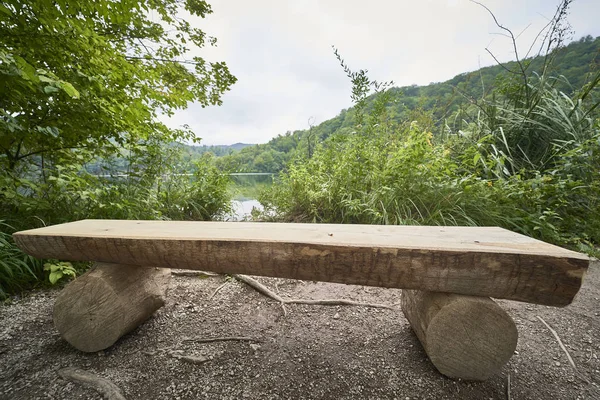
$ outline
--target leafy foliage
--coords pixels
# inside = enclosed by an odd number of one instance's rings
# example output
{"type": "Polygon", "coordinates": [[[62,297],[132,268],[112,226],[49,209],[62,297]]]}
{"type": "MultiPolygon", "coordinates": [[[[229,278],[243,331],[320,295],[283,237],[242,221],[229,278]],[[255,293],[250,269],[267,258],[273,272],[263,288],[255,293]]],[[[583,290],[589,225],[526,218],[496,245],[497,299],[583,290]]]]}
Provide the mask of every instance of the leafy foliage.
{"type": "MultiPolygon", "coordinates": [[[[512,79],[507,69],[512,71],[520,69],[515,61],[504,64],[482,68],[476,71],[463,73],[445,82],[419,86],[392,87],[386,90],[385,117],[398,124],[417,119],[419,114],[426,117],[420,121],[421,127],[437,135],[448,130],[457,131],[464,129],[473,113],[482,110],[474,106],[483,100],[494,101],[513,91],[513,100],[518,97],[516,91],[523,88],[521,79],[512,79]]],[[[311,153],[309,149],[314,143],[324,141],[334,133],[350,135],[361,123],[361,115],[370,115],[374,110],[376,99],[383,100],[371,86],[371,90],[357,106],[341,111],[339,115],[311,128],[281,134],[267,143],[244,149],[238,153],[227,155],[216,160],[218,166],[225,170],[240,172],[278,172],[285,169],[288,162],[311,153]]],[[[543,76],[547,85],[571,98],[575,92],[586,85],[596,87],[592,82],[595,72],[600,65],[600,39],[587,36],[552,50],[550,60],[544,54],[524,60],[533,85],[543,76]]],[[[358,78],[369,80],[366,75],[358,78]]],[[[354,97],[361,91],[360,86],[354,97]]]]}
{"type": "Polygon", "coordinates": [[[44,263],[44,271],[48,271],[48,279],[51,284],[54,285],[61,280],[66,277],[74,278],[76,275],[76,270],[70,262],[61,262],[57,261],[53,262],[44,263]]]}
{"type": "MultiPolygon", "coordinates": [[[[436,125],[432,111],[413,112],[407,122],[397,123],[389,115],[389,110],[378,105],[387,104],[386,93],[378,94],[363,121],[372,121],[355,126],[354,134],[340,128],[320,144],[311,158],[299,158],[281,175],[278,183],[262,195],[261,202],[266,205],[266,216],[275,214],[278,220],[337,223],[451,225],[493,225],[502,227],[553,243],[592,253],[600,241],[600,125],[597,113],[599,102],[593,95],[600,81],[599,73],[583,88],[568,94],[557,89],[558,83],[566,80],[543,75],[527,78],[528,89],[510,79],[500,84],[495,96],[483,99],[468,109],[455,111],[454,119],[462,118],[462,124],[445,125],[443,134],[433,134],[436,125]]],[[[363,98],[353,98],[357,103],[365,100],[368,91],[361,90],[363,98]]]]}
{"type": "Polygon", "coordinates": [[[13,243],[10,233],[15,230],[11,227],[0,220],[0,299],[5,298],[8,294],[17,292],[29,286],[30,282],[38,278],[42,273],[42,263],[32,257],[25,254],[13,243]]]}
{"type": "Polygon", "coordinates": [[[170,130],[154,119],[159,113],[171,114],[174,109],[185,107],[192,100],[204,106],[221,103],[220,96],[235,80],[223,62],[208,63],[198,57],[184,58],[193,49],[217,42],[188,22],[175,16],[180,9],[202,18],[211,12],[210,5],[200,0],[181,2],[170,0],[147,2],[132,0],[118,2],[70,1],[55,2],[40,0],[24,2],[15,0],[4,2],[4,12],[0,14],[0,78],[2,82],[0,93],[0,148],[4,155],[0,162],[12,172],[22,163],[37,155],[54,162],[60,157],[75,156],[80,153],[64,151],[70,149],[92,149],[96,155],[102,151],[113,153],[115,144],[124,145],[147,139],[152,135],[168,138],[188,138],[191,132],[170,130]],[[149,19],[150,13],[159,20],[149,19]]]}
{"type": "MultiPolygon", "coordinates": [[[[23,256],[12,243],[8,234],[13,230],[86,218],[166,219],[217,219],[228,207],[227,178],[214,168],[208,159],[201,159],[193,166],[183,165],[183,148],[174,142],[195,139],[190,129],[170,129],[156,119],[160,115],[169,115],[193,102],[206,106],[221,104],[221,96],[236,80],[224,62],[208,62],[193,54],[206,45],[216,45],[216,40],[177,15],[186,14],[203,18],[212,12],[210,6],[203,0],[112,1],[70,0],[53,1],[43,0],[6,0],[0,8],[0,216],[15,229],[2,229],[5,242],[2,268],[9,281],[3,288],[4,293],[24,287],[29,278],[43,279],[44,272],[40,262],[23,256]],[[181,173],[194,173],[193,179],[181,173]]],[[[55,263],[50,275],[55,280],[71,272],[67,266],[55,263]]]]}

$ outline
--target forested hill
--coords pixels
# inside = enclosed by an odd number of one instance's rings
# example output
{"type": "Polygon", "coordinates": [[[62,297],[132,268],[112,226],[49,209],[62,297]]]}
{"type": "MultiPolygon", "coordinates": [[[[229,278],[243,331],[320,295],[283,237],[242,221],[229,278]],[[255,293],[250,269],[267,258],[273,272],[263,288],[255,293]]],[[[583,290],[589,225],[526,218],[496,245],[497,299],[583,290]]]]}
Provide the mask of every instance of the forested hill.
{"type": "Polygon", "coordinates": [[[186,145],[186,151],[193,157],[198,156],[209,152],[219,157],[221,156],[230,155],[245,148],[253,145],[254,144],[240,143],[236,143],[231,145],[203,145],[199,146],[195,145],[186,145]]]}
{"type": "MultiPolygon", "coordinates": [[[[456,116],[463,108],[467,108],[471,101],[489,95],[497,82],[507,78],[507,69],[517,68],[516,62],[505,64],[482,68],[476,71],[463,73],[445,82],[431,84],[424,86],[416,86],[394,87],[389,89],[391,99],[387,106],[388,117],[397,123],[406,120],[415,112],[428,112],[437,127],[441,126],[452,116],[456,116]]],[[[312,128],[285,133],[274,138],[267,143],[245,147],[239,151],[216,159],[217,166],[224,170],[242,172],[279,172],[291,158],[299,154],[309,154],[315,144],[324,140],[336,131],[352,131],[354,124],[354,109],[342,110],[339,115],[312,128]]],[[[596,38],[586,36],[559,49],[550,75],[565,77],[557,82],[557,88],[566,93],[570,93],[581,88],[587,81],[590,72],[597,70],[600,65],[600,37],[596,38]]],[[[543,64],[543,56],[524,61],[530,64],[529,70],[533,72],[539,71],[543,64]]],[[[368,99],[367,109],[372,108],[374,96],[368,99]]]]}

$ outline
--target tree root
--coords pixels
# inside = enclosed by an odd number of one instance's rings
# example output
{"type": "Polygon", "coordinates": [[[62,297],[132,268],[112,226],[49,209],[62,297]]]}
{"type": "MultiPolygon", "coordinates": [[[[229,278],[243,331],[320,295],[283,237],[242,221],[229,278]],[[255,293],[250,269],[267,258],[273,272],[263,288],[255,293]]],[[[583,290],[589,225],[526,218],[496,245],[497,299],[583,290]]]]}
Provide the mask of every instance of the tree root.
{"type": "Polygon", "coordinates": [[[394,310],[395,308],[389,305],[383,304],[359,302],[342,299],[325,299],[319,300],[297,299],[285,299],[280,296],[256,280],[248,276],[239,274],[234,274],[233,277],[243,282],[265,296],[270,298],[280,303],[284,311],[284,315],[288,315],[284,306],[287,304],[324,305],[334,306],[335,305],[339,305],[358,306],[376,308],[381,308],[394,310]]]}
{"type": "Polygon", "coordinates": [[[81,370],[69,367],[68,368],[64,368],[58,371],[59,376],[69,381],[83,384],[101,393],[106,400],[125,400],[125,397],[121,393],[119,388],[114,384],[108,380],[86,371],[81,370]]]}
{"type": "Polygon", "coordinates": [[[239,274],[234,274],[233,277],[245,283],[260,293],[272,299],[281,303],[285,303],[287,301],[256,280],[248,276],[239,274]]]}
{"type": "Polygon", "coordinates": [[[173,356],[176,358],[184,362],[186,362],[192,364],[198,365],[203,363],[209,361],[209,359],[205,357],[199,356],[201,357],[191,356],[173,356]]]}
{"type": "Polygon", "coordinates": [[[286,304],[295,304],[318,305],[339,305],[358,306],[376,308],[381,308],[394,310],[394,307],[384,304],[372,303],[358,302],[350,300],[342,299],[330,299],[314,300],[294,299],[290,299],[285,301],[286,304]]]}
{"type": "Polygon", "coordinates": [[[590,383],[589,379],[582,375],[577,368],[575,363],[569,352],[556,331],[541,317],[537,315],[537,317],[546,327],[552,334],[565,354],[574,371],[576,375],[587,383],[590,383]]]}
{"type": "Polygon", "coordinates": [[[208,298],[208,300],[210,300],[224,287],[230,282],[227,280],[213,291],[212,293],[208,298]]]}
{"type": "Polygon", "coordinates": [[[171,275],[185,277],[197,277],[202,278],[215,277],[221,275],[216,273],[210,272],[200,271],[178,270],[171,270],[171,275]]]}
{"type": "MultiPolygon", "coordinates": [[[[143,351],[140,353],[151,356],[154,356],[160,353],[164,353],[169,356],[181,361],[198,365],[211,360],[204,356],[189,356],[184,354],[184,350],[179,350],[168,347],[163,347],[152,351],[143,351]]],[[[223,337],[213,337],[209,338],[201,337],[191,337],[182,339],[179,344],[182,344],[187,342],[204,343],[226,341],[241,341],[262,342],[262,340],[249,337],[233,336],[227,336],[223,337]]]]}
{"type": "Polygon", "coordinates": [[[196,365],[202,364],[211,360],[207,357],[205,357],[201,355],[199,356],[192,356],[184,355],[182,351],[175,350],[173,351],[169,351],[167,354],[172,357],[178,360],[188,363],[196,365]]]}
{"type": "Polygon", "coordinates": [[[160,348],[154,351],[143,351],[140,353],[151,356],[154,356],[162,352],[171,357],[181,361],[197,365],[206,362],[211,360],[207,357],[201,356],[191,356],[185,355],[183,350],[174,350],[167,348],[160,348]]]}
{"type": "Polygon", "coordinates": [[[564,345],[558,334],[542,317],[538,316],[537,317],[548,329],[553,335],[557,341],[560,347],[566,355],[568,359],[569,362],[575,371],[578,372],[577,368],[570,354],[564,345]]]}

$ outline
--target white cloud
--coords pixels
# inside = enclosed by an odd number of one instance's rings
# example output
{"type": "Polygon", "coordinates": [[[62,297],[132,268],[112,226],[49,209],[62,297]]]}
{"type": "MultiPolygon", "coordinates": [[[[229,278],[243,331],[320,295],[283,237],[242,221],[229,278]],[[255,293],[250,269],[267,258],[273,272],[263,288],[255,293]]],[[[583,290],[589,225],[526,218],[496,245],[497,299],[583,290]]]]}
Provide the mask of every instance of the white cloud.
{"type": "MultiPolygon", "coordinates": [[[[225,60],[239,81],[224,97],[224,106],[204,108],[193,104],[186,110],[178,112],[166,122],[172,126],[189,125],[206,144],[229,144],[237,142],[262,143],[286,131],[306,128],[308,118],[313,116],[318,124],[338,114],[341,109],[350,106],[350,84],[333,55],[330,46],[335,44],[352,69],[367,68],[373,80],[394,80],[398,86],[444,81],[460,73],[495,63],[485,50],[488,46],[502,62],[515,58],[510,41],[496,33],[501,32],[485,9],[467,0],[386,1],[382,0],[300,0],[214,0],[211,4],[215,13],[204,19],[194,19],[194,23],[218,39],[218,47],[199,50],[198,54],[210,60],[225,60]]],[[[557,4],[542,0],[504,1],[483,1],[495,14],[499,21],[517,33],[524,31],[519,37],[520,51],[525,52],[539,31],[553,15],[557,4]]],[[[589,34],[600,37],[600,3],[595,0],[580,0],[573,3],[569,20],[575,31],[575,38],[589,34]]]]}

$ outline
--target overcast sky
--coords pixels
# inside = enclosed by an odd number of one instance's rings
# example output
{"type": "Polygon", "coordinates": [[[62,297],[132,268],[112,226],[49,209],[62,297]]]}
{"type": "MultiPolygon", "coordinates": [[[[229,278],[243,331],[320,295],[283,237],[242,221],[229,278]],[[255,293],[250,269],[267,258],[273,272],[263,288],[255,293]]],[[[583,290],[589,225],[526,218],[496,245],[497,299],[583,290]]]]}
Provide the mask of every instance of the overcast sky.
{"type": "MultiPolygon", "coordinates": [[[[289,130],[307,129],[309,117],[317,124],[335,116],[344,108],[350,107],[350,83],[332,53],[331,45],[335,45],[353,70],[368,69],[371,78],[381,81],[393,80],[397,86],[420,85],[444,81],[460,73],[495,63],[485,50],[487,46],[502,62],[515,58],[510,41],[496,33],[501,32],[485,9],[467,0],[209,0],[214,12],[205,19],[193,18],[193,23],[218,39],[218,47],[202,49],[199,54],[209,61],[225,61],[238,81],[224,97],[222,106],[203,109],[194,103],[165,122],[172,127],[188,124],[204,144],[262,143],[289,130]]],[[[500,23],[521,34],[519,38],[520,49],[524,54],[538,32],[554,14],[558,1],[546,0],[481,0],[494,12],[500,23]]],[[[574,31],[574,39],[587,35],[600,36],[600,0],[574,0],[569,19],[574,31]]]]}

